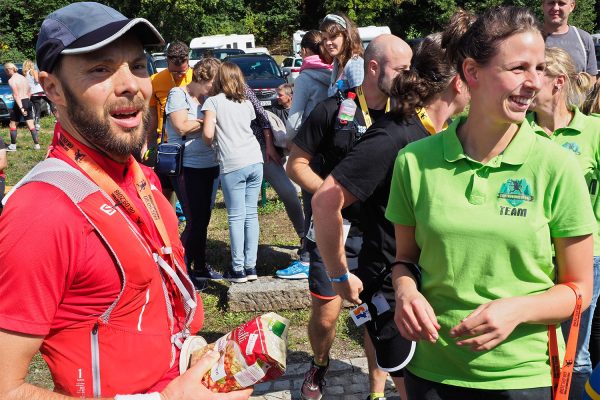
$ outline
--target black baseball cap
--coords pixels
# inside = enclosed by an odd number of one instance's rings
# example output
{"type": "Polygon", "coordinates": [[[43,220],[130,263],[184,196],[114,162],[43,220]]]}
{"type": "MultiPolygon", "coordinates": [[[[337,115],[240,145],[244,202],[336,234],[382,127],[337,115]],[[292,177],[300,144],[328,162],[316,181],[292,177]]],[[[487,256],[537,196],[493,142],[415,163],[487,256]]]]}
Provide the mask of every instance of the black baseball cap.
{"type": "Polygon", "coordinates": [[[130,31],[134,31],[143,45],[163,45],[164,41],[161,35],[151,23],[143,18],[128,18],[112,8],[95,2],[77,2],[66,6],[48,15],[42,24],[36,46],[36,59],[39,69],[51,73],[60,55],[77,54],[83,54],[97,50],[113,42],[130,31]]]}

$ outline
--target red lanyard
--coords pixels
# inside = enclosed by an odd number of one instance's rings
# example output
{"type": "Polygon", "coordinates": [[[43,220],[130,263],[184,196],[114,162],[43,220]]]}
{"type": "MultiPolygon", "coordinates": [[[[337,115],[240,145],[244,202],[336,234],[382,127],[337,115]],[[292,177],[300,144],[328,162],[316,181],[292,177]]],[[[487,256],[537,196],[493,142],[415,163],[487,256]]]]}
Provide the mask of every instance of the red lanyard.
{"type": "Polygon", "coordinates": [[[143,202],[148,213],[151,217],[155,225],[164,244],[164,247],[155,241],[149,227],[145,224],[141,214],[133,202],[129,197],[117,184],[80,146],[75,143],[62,131],[57,146],[62,151],[79,166],[82,170],[86,172],[90,178],[116,201],[117,205],[121,205],[141,229],[145,237],[160,255],[171,254],[171,243],[162,218],[149,184],[139,164],[134,160],[131,164],[135,186],[138,195],[143,202]]]}
{"type": "Polygon", "coordinates": [[[575,308],[573,313],[571,326],[566,348],[562,369],[560,366],[556,333],[556,326],[552,325],[548,325],[550,363],[552,378],[553,400],[567,400],[569,395],[570,388],[579,333],[580,321],[582,306],[582,297],[578,287],[574,284],[569,282],[563,284],[569,287],[575,292],[576,298],[575,308]]]}

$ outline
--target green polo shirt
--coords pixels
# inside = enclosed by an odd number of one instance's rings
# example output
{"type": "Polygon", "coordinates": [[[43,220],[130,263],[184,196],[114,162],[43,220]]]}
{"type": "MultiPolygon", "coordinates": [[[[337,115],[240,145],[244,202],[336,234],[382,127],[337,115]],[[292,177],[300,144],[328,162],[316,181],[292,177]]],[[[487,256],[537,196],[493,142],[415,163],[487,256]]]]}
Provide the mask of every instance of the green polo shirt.
{"type": "Polygon", "coordinates": [[[422,341],[418,343],[415,355],[408,368],[412,373],[424,379],[451,385],[484,389],[514,389],[550,386],[547,326],[521,323],[498,347],[486,352],[476,352],[456,345],[456,339],[450,338],[449,331],[480,305],[496,299],[541,293],[553,286],[556,271],[552,261],[551,238],[585,235],[594,232],[596,228],[584,180],[572,156],[550,141],[536,135],[528,123],[522,123],[518,132],[504,152],[484,165],[466,156],[456,133],[457,126],[464,121],[464,117],[454,121],[445,132],[410,144],[399,153],[395,165],[386,216],[392,223],[415,227],[415,240],[421,250],[419,261],[422,271],[421,290],[433,308],[441,326],[440,337],[435,344],[422,341]]]}
{"type": "MultiPolygon", "coordinates": [[[[527,118],[535,132],[546,138],[550,138],[555,142],[575,155],[583,172],[587,184],[592,206],[597,222],[600,222],[600,200],[598,194],[600,190],[599,186],[600,176],[600,119],[592,116],[588,116],[580,112],[578,108],[574,106],[574,116],[568,127],[556,129],[550,137],[536,122],[536,113],[529,113],[527,118]]],[[[597,231],[594,237],[594,256],[600,256],[600,235],[597,231]]]]}

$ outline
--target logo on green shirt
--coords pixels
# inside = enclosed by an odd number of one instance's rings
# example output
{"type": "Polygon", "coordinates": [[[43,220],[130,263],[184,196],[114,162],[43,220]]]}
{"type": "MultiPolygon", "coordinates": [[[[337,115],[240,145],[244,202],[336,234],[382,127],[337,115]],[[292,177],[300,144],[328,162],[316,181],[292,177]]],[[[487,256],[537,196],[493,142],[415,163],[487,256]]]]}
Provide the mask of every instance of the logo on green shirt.
{"type": "Polygon", "coordinates": [[[581,155],[581,150],[578,144],[574,142],[567,142],[563,144],[562,143],[562,147],[566,149],[571,151],[577,155],[581,155]]]}
{"type": "Polygon", "coordinates": [[[533,201],[534,198],[531,192],[530,187],[525,178],[521,179],[509,179],[504,183],[502,185],[498,194],[498,198],[505,199],[511,206],[516,207],[520,205],[526,201],[533,201]]]}

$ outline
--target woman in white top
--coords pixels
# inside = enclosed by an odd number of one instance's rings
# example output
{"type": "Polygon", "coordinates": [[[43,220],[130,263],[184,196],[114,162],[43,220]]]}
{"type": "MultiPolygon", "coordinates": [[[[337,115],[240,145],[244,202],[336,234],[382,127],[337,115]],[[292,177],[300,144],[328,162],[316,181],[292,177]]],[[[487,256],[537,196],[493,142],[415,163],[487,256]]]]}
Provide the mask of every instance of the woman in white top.
{"type": "Polygon", "coordinates": [[[168,97],[165,110],[167,117],[165,126],[168,142],[184,144],[183,169],[179,176],[171,177],[172,184],[176,192],[186,219],[186,226],[180,237],[185,248],[187,270],[193,280],[222,280],[222,275],[212,269],[206,262],[206,251],[207,232],[212,210],[212,194],[218,181],[219,169],[215,152],[211,146],[205,144],[201,138],[203,118],[201,107],[206,97],[211,93],[213,82],[221,64],[219,60],[212,58],[206,58],[199,61],[193,68],[192,81],[186,86],[172,88],[168,97]]]}
{"type": "Polygon", "coordinates": [[[224,61],[215,79],[213,93],[219,93],[207,99],[202,108],[204,115],[203,139],[207,145],[215,144],[220,168],[220,179],[228,215],[231,248],[232,266],[225,274],[225,278],[232,282],[240,283],[257,279],[256,262],[259,234],[257,203],[263,176],[263,158],[259,144],[251,129],[251,123],[256,117],[253,105],[246,99],[243,73],[237,65],[224,61]]]}

